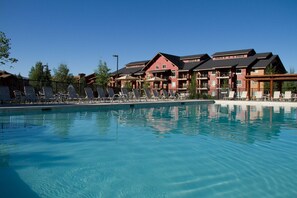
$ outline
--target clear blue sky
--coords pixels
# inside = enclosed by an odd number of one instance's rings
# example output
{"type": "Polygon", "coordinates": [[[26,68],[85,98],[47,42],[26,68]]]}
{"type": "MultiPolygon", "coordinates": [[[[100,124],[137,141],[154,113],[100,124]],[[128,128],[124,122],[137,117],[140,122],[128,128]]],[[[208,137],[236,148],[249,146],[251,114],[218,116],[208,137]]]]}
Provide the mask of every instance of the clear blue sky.
{"type": "Polygon", "coordinates": [[[180,56],[204,53],[212,54],[219,51],[253,48],[258,52],[272,52],[279,55],[288,71],[292,67],[297,73],[297,0],[291,0],[150,0],[146,1],[138,0],[44,0],[0,0],[0,31],[5,32],[7,37],[11,39],[11,56],[20,60],[12,70],[8,67],[0,68],[15,74],[20,73],[24,76],[28,76],[29,70],[38,61],[48,64],[50,69],[56,68],[62,63],[67,64],[71,72],[75,75],[82,73],[90,74],[96,69],[100,60],[106,61],[108,66],[112,71],[116,71],[116,60],[112,55],[119,54],[119,69],[129,62],[152,59],[159,51],[180,56]]]}

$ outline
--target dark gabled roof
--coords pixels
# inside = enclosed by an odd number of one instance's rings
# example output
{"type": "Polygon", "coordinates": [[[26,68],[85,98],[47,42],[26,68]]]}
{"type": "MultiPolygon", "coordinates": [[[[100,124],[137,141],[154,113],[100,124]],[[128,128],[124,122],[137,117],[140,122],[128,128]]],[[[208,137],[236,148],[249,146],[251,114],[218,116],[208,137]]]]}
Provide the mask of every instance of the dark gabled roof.
{"type": "Polygon", "coordinates": [[[198,55],[194,55],[182,56],[181,55],[180,60],[195,59],[203,59],[201,58],[209,59],[210,58],[208,54],[196,54],[198,55]]]}
{"type": "Polygon", "coordinates": [[[142,71],[135,72],[134,75],[136,76],[137,75],[141,75],[145,74],[145,71],[141,70],[142,71]]]}
{"type": "Polygon", "coordinates": [[[194,69],[194,71],[205,70],[210,70],[222,68],[230,68],[235,66],[239,68],[249,67],[251,65],[256,61],[256,58],[254,57],[247,57],[249,58],[233,59],[215,60],[209,60],[202,64],[198,68],[194,69]]]}
{"type": "Polygon", "coordinates": [[[180,57],[173,55],[168,54],[159,52],[158,54],[154,56],[154,58],[149,61],[142,70],[146,70],[147,67],[151,65],[151,63],[152,63],[161,56],[163,56],[179,68],[181,68],[183,66],[183,62],[180,59],[180,57]]]}
{"type": "Polygon", "coordinates": [[[190,71],[194,69],[203,63],[207,61],[199,61],[197,62],[188,62],[184,63],[183,68],[182,68],[178,71],[190,71]]]}
{"type": "Polygon", "coordinates": [[[142,60],[144,61],[139,61],[131,62],[127,64],[126,63],[126,67],[132,66],[143,65],[147,64],[149,61],[150,60],[142,60]]]}
{"type": "Polygon", "coordinates": [[[265,59],[269,58],[273,55],[272,52],[267,52],[263,53],[258,53],[254,55],[257,59],[265,59]]]}
{"type": "Polygon", "coordinates": [[[273,60],[274,61],[278,56],[276,55],[271,56],[269,59],[261,60],[260,60],[251,68],[256,69],[261,68],[265,68],[271,64],[273,60]]]}
{"type": "Polygon", "coordinates": [[[248,54],[252,53],[252,55],[256,53],[255,52],[254,49],[244,49],[240,50],[236,50],[228,51],[221,52],[217,52],[212,55],[214,57],[219,57],[224,56],[235,55],[248,54]]]}
{"type": "Polygon", "coordinates": [[[202,64],[198,67],[195,69],[194,70],[194,71],[205,70],[211,70],[219,68],[230,68],[238,65],[238,59],[234,59],[218,60],[213,60],[211,59],[202,64]]]}
{"type": "MultiPolygon", "coordinates": [[[[140,71],[143,67],[126,67],[119,69],[118,72],[119,75],[131,75],[135,73],[140,71]]],[[[110,74],[112,76],[116,75],[117,71],[115,71],[110,74]]]]}
{"type": "Polygon", "coordinates": [[[172,55],[164,53],[160,53],[162,52],[158,53],[162,55],[174,64],[179,68],[182,68],[183,64],[183,62],[181,61],[179,56],[172,55]]]}
{"type": "MultiPolygon", "coordinates": [[[[124,68],[126,67],[122,68],[118,70],[118,74],[120,74],[127,68],[124,68]]],[[[115,76],[117,73],[117,71],[114,71],[110,73],[111,76],[115,76]]]]}
{"type": "Polygon", "coordinates": [[[139,70],[140,72],[143,67],[130,67],[132,68],[127,67],[126,68],[122,73],[122,74],[126,74],[127,76],[127,74],[132,75],[132,74],[138,72],[139,70]]]}
{"type": "Polygon", "coordinates": [[[257,61],[257,57],[253,56],[251,56],[249,57],[240,59],[236,59],[238,60],[237,68],[245,68],[253,65],[257,61]]]}

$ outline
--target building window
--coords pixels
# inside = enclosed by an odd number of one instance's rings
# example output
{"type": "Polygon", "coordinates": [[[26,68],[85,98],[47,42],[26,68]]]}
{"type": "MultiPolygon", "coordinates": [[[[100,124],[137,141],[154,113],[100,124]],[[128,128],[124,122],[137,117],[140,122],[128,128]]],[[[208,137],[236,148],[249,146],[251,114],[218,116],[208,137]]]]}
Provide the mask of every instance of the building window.
{"type": "Polygon", "coordinates": [[[241,74],[241,69],[236,69],[236,74],[241,74]]]}
{"type": "Polygon", "coordinates": [[[216,75],[216,71],[215,70],[211,72],[211,75],[216,75]]]}
{"type": "Polygon", "coordinates": [[[176,77],[176,73],[175,70],[170,71],[172,72],[172,75],[171,76],[175,78],[176,77]]]}
{"type": "Polygon", "coordinates": [[[241,87],[242,85],[242,80],[237,80],[237,82],[236,82],[238,87],[241,87]]]}
{"type": "Polygon", "coordinates": [[[157,64],[156,69],[159,69],[159,66],[157,64]]]}
{"type": "Polygon", "coordinates": [[[162,68],[165,69],[166,67],[166,65],[162,65],[162,68]]]}

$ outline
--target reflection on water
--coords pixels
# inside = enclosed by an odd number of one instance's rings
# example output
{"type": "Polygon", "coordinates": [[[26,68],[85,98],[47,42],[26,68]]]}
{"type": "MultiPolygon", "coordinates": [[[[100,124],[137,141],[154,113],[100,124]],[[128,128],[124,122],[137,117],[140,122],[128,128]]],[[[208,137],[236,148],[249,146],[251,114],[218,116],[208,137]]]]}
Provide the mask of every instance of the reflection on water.
{"type": "MultiPolygon", "coordinates": [[[[171,107],[135,108],[116,110],[102,110],[94,109],[86,111],[45,112],[41,114],[31,114],[0,116],[0,169],[4,174],[13,169],[18,176],[11,179],[11,184],[4,178],[2,183],[3,189],[13,185],[13,190],[20,186],[14,183],[22,180],[35,192],[40,196],[57,197],[63,197],[80,193],[97,193],[99,185],[107,197],[119,197],[124,194],[107,194],[111,192],[127,192],[127,197],[135,195],[155,192],[159,195],[165,191],[170,198],[176,192],[178,198],[179,193],[188,192],[193,193],[194,197],[205,197],[203,192],[209,192],[210,187],[222,193],[231,192],[233,196],[237,191],[250,198],[257,189],[269,191],[274,188],[277,193],[278,187],[285,192],[294,193],[296,167],[296,108],[249,106],[189,105],[171,107]],[[224,183],[225,187],[217,185],[224,183]],[[154,188],[147,189],[147,185],[154,188]],[[136,187],[136,191],[130,187],[136,187]]],[[[87,197],[101,197],[97,194],[78,194],[87,197]]],[[[149,193],[147,197],[157,197],[149,193]]]]}
{"type": "Polygon", "coordinates": [[[277,137],[280,132],[282,127],[296,127],[296,108],[282,107],[243,106],[228,105],[224,106],[211,104],[212,105],[199,105],[179,106],[148,108],[133,108],[120,110],[104,111],[60,112],[55,113],[47,112],[43,114],[22,115],[0,116],[0,134],[4,133],[36,129],[41,132],[44,129],[50,129],[51,132],[61,138],[67,138],[73,131],[81,130],[81,134],[85,130],[93,130],[97,131],[99,135],[105,135],[112,127],[112,130],[118,130],[118,126],[130,128],[136,127],[140,127],[145,130],[150,128],[157,137],[165,137],[171,134],[198,135],[208,135],[238,142],[252,143],[257,140],[269,140],[274,137],[277,137]],[[78,129],[73,127],[82,124],[78,129]]]}

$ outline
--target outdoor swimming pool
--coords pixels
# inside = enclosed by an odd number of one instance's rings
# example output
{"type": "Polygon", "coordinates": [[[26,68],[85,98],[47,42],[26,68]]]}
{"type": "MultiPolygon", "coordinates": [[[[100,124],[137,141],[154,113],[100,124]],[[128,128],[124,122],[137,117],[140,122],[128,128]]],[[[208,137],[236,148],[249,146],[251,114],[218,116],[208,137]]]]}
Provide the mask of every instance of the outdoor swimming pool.
{"type": "Polygon", "coordinates": [[[30,113],[0,116],[0,181],[1,197],[186,197],[297,197],[297,133],[296,108],[241,106],[223,106],[211,104],[202,105],[186,105],[166,107],[146,108],[135,108],[111,110],[101,110],[97,109],[76,111],[45,111],[41,113],[30,113]]]}

